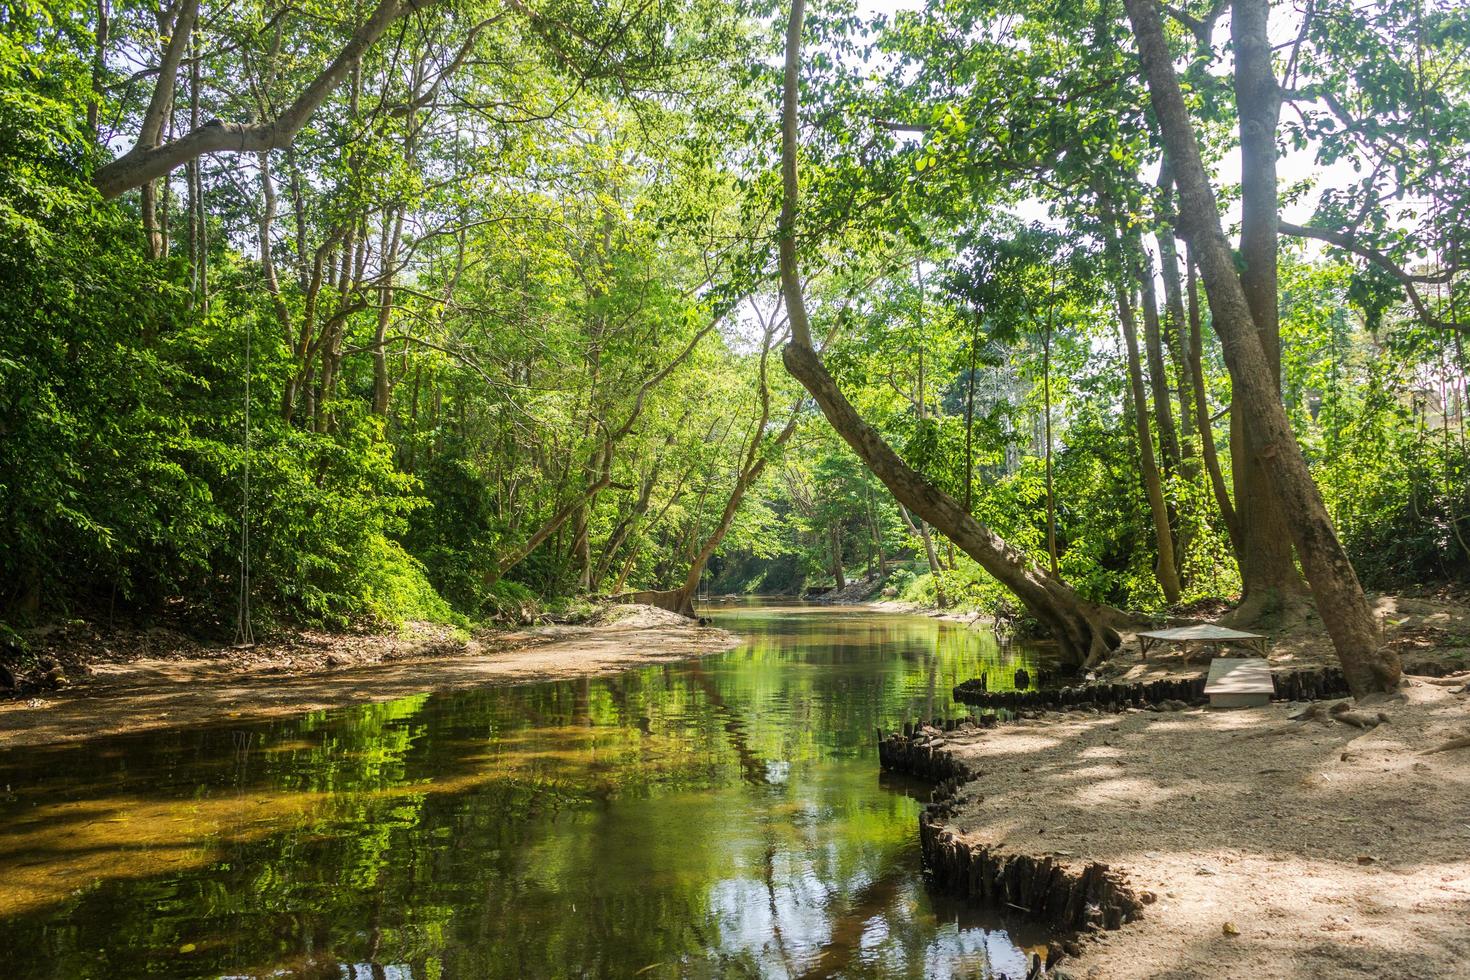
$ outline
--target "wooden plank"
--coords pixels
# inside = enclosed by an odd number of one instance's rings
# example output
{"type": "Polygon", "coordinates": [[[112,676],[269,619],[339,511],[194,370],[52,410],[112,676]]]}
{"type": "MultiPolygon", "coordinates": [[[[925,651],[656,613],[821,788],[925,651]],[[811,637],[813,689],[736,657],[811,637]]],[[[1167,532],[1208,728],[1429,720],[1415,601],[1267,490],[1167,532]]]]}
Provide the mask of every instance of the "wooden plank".
{"type": "Polygon", "coordinates": [[[1205,689],[1213,707],[1238,707],[1261,706],[1268,703],[1274,689],[1271,673],[1267,661],[1256,658],[1216,658],[1211,663],[1205,689]]]}

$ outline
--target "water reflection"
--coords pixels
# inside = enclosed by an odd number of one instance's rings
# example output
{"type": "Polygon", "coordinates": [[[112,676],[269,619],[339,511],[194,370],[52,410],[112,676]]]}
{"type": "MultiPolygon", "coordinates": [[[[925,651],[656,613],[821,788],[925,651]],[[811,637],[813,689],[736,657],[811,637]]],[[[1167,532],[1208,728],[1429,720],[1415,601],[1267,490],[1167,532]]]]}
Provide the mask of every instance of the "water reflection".
{"type": "Polygon", "coordinates": [[[949,688],[983,670],[998,678],[1035,663],[1032,650],[1001,650],[984,634],[929,619],[845,610],[736,607],[716,611],[718,620],[750,638],[729,654],[597,679],[415,697],[267,723],[158,733],[0,755],[0,977],[118,976],[497,977],[945,976],[1024,972],[1024,955],[1007,933],[927,892],[919,871],[915,832],[920,788],[878,776],[873,745],[875,725],[950,714],[949,688]]]}

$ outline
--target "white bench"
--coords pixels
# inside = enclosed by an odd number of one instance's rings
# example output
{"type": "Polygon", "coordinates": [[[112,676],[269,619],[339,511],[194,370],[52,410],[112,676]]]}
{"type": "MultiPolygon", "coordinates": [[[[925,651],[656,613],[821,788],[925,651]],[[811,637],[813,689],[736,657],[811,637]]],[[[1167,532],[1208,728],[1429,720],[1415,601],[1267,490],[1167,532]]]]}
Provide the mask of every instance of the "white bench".
{"type": "Polygon", "coordinates": [[[1274,691],[1272,676],[1267,660],[1256,658],[1216,658],[1211,663],[1204,692],[1209,698],[1212,707],[1259,707],[1268,704],[1274,691]]]}

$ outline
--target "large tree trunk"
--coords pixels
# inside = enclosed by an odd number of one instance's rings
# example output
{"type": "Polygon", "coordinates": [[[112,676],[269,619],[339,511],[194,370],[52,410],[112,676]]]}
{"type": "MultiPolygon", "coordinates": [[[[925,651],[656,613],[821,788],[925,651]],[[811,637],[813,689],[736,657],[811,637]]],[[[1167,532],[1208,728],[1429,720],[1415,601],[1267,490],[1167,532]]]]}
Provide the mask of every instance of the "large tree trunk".
{"type": "Polygon", "coordinates": [[[1218,203],[1203,164],[1195,133],[1179,85],[1155,0],[1124,0],[1167,152],[1174,164],[1180,196],[1180,228],[1197,258],[1235,387],[1234,398],[1253,433],[1269,486],[1278,496],[1294,544],[1303,561],[1323,623],[1330,634],[1351,690],[1358,696],[1395,689],[1402,673],[1398,656],[1382,644],[1377,625],[1290,426],[1271,367],[1220,223],[1218,203]]]}
{"type": "MultiPolygon", "coordinates": [[[[1148,399],[1142,375],[1135,323],[1129,296],[1122,283],[1118,281],[1115,285],[1115,295],[1126,352],[1127,368],[1132,398],[1141,472],[1153,522],[1158,555],[1156,577],[1170,606],[1179,603],[1181,589],[1175,561],[1173,538],[1159,470],[1155,458],[1149,420],[1148,399]]],[[[1170,403],[1165,396],[1165,407],[1170,403]]]]}
{"type": "MultiPolygon", "coordinates": [[[[1242,228],[1240,255],[1243,265],[1239,280],[1277,391],[1281,380],[1277,281],[1278,207],[1276,131],[1279,118],[1280,95],[1271,63],[1272,51],[1267,33],[1269,0],[1236,0],[1232,8],[1231,25],[1242,162],[1242,228]]],[[[1290,536],[1260,456],[1268,443],[1236,406],[1231,413],[1232,456],[1241,545],[1238,556],[1243,584],[1242,602],[1229,620],[1238,625],[1289,623],[1300,615],[1305,591],[1293,559],[1290,536]]]]}

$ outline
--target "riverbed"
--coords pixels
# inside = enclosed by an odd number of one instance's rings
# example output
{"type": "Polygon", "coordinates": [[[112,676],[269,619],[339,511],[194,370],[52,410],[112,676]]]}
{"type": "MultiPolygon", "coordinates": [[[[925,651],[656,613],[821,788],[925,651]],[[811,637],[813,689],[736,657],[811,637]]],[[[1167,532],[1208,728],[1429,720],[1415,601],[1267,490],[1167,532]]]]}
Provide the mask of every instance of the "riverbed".
{"type": "Polygon", "coordinates": [[[850,608],[734,604],[701,610],[743,639],[731,652],[590,678],[426,694],[267,721],[175,729],[0,753],[0,975],[7,977],[439,977],[1019,976],[1036,937],[1019,924],[948,903],[925,884],[917,844],[917,814],[929,788],[879,775],[874,727],[961,713],[948,694],[955,683],[986,673],[993,688],[1009,686],[1018,667],[1037,674],[1038,650],[999,643],[986,632],[924,617],[850,608]]]}

